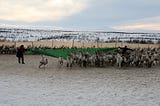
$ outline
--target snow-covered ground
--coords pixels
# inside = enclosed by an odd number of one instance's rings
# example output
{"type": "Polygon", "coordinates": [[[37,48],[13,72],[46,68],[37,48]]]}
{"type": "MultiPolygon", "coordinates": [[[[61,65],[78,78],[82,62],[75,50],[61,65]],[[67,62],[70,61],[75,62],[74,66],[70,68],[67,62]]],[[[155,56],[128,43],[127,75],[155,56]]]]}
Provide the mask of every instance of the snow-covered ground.
{"type": "Polygon", "coordinates": [[[55,30],[51,30],[33,29],[25,29],[7,28],[0,28],[0,38],[1,40],[14,41],[35,41],[48,40],[63,41],[67,41],[72,42],[73,40],[77,42],[98,42],[96,41],[102,42],[115,41],[113,42],[126,41],[133,41],[138,40],[151,41],[155,43],[158,43],[156,42],[160,41],[160,33],[136,33],[118,32],[112,32],[94,31],[73,31],[55,30]]]}
{"type": "Polygon", "coordinates": [[[85,68],[73,67],[73,69],[67,69],[65,66],[60,68],[57,65],[57,59],[48,56],[49,62],[48,66],[44,69],[39,69],[38,66],[40,60],[40,56],[38,55],[25,56],[25,60],[26,64],[18,64],[15,55],[0,55],[0,106],[160,106],[160,68],[158,67],[148,69],[146,68],[127,68],[117,69],[112,67],[100,68],[85,68]]]}

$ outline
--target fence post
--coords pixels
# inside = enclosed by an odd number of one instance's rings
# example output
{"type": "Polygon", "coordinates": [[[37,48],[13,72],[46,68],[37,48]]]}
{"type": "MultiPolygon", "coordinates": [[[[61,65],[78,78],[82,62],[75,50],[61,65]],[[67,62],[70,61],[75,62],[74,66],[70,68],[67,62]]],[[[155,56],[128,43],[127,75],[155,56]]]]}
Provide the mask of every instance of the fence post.
{"type": "Polygon", "coordinates": [[[14,46],[16,49],[16,42],[14,42],[14,46]]]}
{"type": "Polygon", "coordinates": [[[31,42],[32,44],[32,49],[33,47],[33,41],[31,42]]]}
{"type": "Polygon", "coordinates": [[[53,39],[52,41],[52,49],[53,47],[53,39]]]}

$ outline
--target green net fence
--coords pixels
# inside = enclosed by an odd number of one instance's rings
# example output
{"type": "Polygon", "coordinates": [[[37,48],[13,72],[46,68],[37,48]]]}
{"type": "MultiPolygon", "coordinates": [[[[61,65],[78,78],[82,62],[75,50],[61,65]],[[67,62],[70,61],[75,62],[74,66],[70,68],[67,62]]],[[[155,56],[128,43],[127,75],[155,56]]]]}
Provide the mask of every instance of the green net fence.
{"type": "Polygon", "coordinates": [[[78,52],[84,53],[95,54],[97,52],[114,52],[118,49],[116,48],[75,48],[77,49],[74,48],[72,49],[50,49],[38,50],[40,49],[34,50],[30,50],[25,53],[29,55],[34,54],[40,54],[49,56],[57,58],[61,56],[65,59],[66,59],[69,54],[74,53],[80,53],[78,52]]]}

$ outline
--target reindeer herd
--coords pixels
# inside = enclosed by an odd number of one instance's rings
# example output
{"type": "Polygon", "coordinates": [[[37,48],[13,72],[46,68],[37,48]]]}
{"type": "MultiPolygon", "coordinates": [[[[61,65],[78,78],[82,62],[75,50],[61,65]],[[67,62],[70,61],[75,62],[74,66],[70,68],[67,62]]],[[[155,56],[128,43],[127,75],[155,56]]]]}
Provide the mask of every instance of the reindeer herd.
{"type": "MultiPolygon", "coordinates": [[[[85,53],[77,52],[72,53],[67,56],[67,60],[65,60],[61,57],[59,57],[58,62],[60,66],[75,67],[75,66],[84,67],[106,67],[111,66],[119,68],[124,67],[144,67],[148,68],[158,66],[160,66],[160,48],[140,48],[129,50],[127,50],[125,54],[121,52],[123,51],[119,48],[117,51],[113,52],[108,52],[98,51],[94,54],[85,53]]],[[[16,54],[17,48],[14,46],[9,46],[1,45],[0,48],[0,54],[16,54]]],[[[37,47],[33,49],[51,49],[49,48],[45,48],[37,47]]],[[[28,49],[32,49],[34,48],[28,47],[26,48],[28,49]]],[[[60,47],[59,49],[61,49],[60,47]]],[[[65,49],[64,47],[63,49],[65,49]]]]}
{"type": "Polygon", "coordinates": [[[17,49],[16,48],[13,44],[13,46],[9,46],[1,45],[0,48],[0,54],[15,54],[17,49]]]}
{"type": "MultiPolygon", "coordinates": [[[[84,53],[84,54],[80,52],[74,53],[69,54],[66,61],[66,66],[69,67],[77,66],[82,67],[104,67],[111,66],[119,68],[124,67],[144,67],[149,68],[157,66],[160,66],[160,48],[153,48],[155,49],[148,48],[145,48],[141,49],[135,49],[126,51],[125,55],[124,53],[123,55],[121,49],[119,49],[115,52],[104,52],[100,51],[94,54],[84,53]]],[[[60,57],[59,62],[61,65],[62,66],[62,58],[61,59],[60,57]]]]}

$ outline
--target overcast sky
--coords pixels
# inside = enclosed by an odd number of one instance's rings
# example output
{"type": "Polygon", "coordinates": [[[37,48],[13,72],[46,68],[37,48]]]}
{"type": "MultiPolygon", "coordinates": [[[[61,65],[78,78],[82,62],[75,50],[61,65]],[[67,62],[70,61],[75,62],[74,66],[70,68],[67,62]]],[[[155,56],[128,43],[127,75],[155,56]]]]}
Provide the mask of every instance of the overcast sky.
{"type": "Polygon", "coordinates": [[[6,26],[27,27],[31,26],[38,27],[49,27],[54,29],[59,28],[78,30],[94,30],[113,31],[117,31],[140,32],[160,32],[160,0],[0,0],[0,27],[6,26]]]}

